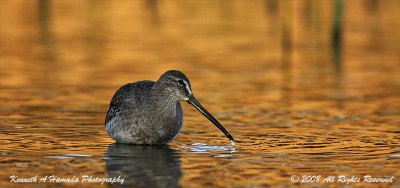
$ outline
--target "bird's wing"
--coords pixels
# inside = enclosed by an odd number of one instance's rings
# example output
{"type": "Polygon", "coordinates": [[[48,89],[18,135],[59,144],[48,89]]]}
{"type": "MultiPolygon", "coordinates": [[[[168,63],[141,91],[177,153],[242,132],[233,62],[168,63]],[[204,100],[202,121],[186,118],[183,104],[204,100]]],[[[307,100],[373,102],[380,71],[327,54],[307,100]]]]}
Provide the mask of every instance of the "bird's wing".
{"type": "Polygon", "coordinates": [[[108,122],[119,113],[120,109],[126,105],[133,104],[137,103],[140,99],[142,97],[146,96],[148,91],[150,91],[153,86],[155,82],[146,80],[144,81],[140,81],[133,83],[129,83],[124,85],[116,91],[110,103],[108,112],[105,121],[105,125],[108,122]],[[127,101],[129,100],[129,104],[127,104],[128,102],[127,101]]]}

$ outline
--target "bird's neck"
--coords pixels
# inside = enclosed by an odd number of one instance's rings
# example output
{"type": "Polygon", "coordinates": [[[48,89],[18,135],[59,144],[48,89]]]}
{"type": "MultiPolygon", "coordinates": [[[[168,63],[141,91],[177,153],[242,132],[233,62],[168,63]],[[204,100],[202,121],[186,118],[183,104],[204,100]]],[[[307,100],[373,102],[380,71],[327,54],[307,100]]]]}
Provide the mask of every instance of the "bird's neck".
{"type": "Polygon", "coordinates": [[[156,104],[156,106],[160,107],[162,111],[175,111],[177,103],[179,103],[179,98],[178,98],[173,95],[171,95],[171,91],[168,90],[168,87],[163,87],[162,83],[158,85],[157,82],[153,87],[151,93],[153,100],[156,104]]]}

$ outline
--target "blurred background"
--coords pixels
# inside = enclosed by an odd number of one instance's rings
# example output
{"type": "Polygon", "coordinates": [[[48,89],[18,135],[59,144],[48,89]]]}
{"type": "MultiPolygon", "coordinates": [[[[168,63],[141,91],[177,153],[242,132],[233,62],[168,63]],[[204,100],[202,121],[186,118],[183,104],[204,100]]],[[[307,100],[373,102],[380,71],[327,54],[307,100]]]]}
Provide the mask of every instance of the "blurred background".
{"type": "MultiPolygon", "coordinates": [[[[399,17],[398,12],[399,2],[394,0],[382,1],[375,0],[333,1],[302,0],[298,1],[285,0],[245,1],[159,1],[155,0],[141,1],[41,1],[1,1],[0,7],[0,82],[2,89],[13,87],[20,87],[19,94],[14,95],[14,99],[20,100],[33,89],[37,98],[45,99],[39,102],[52,102],[48,99],[62,100],[64,94],[73,93],[72,97],[81,97],[75,101],[81,105],[81,100],[98,104],[99,99],[107,102],[119,85],[141,79],[156,80],[165,70],[176,69],[184,71],[192,80],[195,92],[199,90],[213,90],[215,95],[224,95],[224,98],[247,93],[251,91],[258,92],[252,99],[242,96],[237,100],[272,101],[283,100],[290,103],[297,99],[309,98],[309,91],[316,90],[324,96],[313,96],[339,99],[354,98],[361,99],[373,95],[395,95],[399,93],[400,50],[399,17]],[[221,89],[230,95],[221,94],[221,89]],[[297,92],[307,88],[307,92],[297,92]]],[[[219,96],[205,96],[212,98],[219,96]]]]}
{"type": "MultiPolygon", "coordinates": [[[[240,186],[293,185],[288,178],[291,173],[316,173],[315,168],[284,166],[286,154],[291,153],[299,164],[317,164],[320,173],[331,173],[334,166],[345,166],[338,173],[371,173],[371,166],[381,170],[379,175],[398,175],[400,108],[400,1],[394,0],[280,0],[227,0],[188,1],[178,0],[99,1],[2,0],[0,4],[0,131],[3,143],[0,147],[2,154],[2,167],[25,176],[68,169],[64,176],[83,172],[106,176],[107,166],[102,159],[108,145],[114,142],[104,133],[104,119],[108,104],[115,91],[125,83],[141,80],[157,80],[160,75],[171,68],[181,70],[190,78],[195,95],[239,141],[235,155],[220,148],[205,151],[208,160],[198,159],[198,154],[188,150],[194,142],[214,145],[229,144],[221,133],[189,105],[184,105],[185,117],[184,130],[172,145],[172,158],[179,161],[176,175],[171,186],[193,184],[199,186],[213,186],[236,185],[240,186]],[[302,153],[307,148],[315,148],[309,152],[329,158],[344,159],[320,166],[318,162],[311,163],[302,153]],[[370,165],[362,166],[349,163],[349,151],[370,165]],[[74,161],[77,166],[66,163],[60,166],[58,160],[74,161]],[[222,177],[226,183],[215,181],[217,177],[222,177]],[[215,176],[204,178],[204,174],[211,174],[215,176]],[[71,153],[80,155],[64,156],[71,153]]],[[[9,177],[9,172],[0,172],[2,179],[9,177]]],[[[16,185],[3,181],[3,185],[10,186],[16,185]]],[[[161,181],[152,176],[150,181],[161,181]]]]}

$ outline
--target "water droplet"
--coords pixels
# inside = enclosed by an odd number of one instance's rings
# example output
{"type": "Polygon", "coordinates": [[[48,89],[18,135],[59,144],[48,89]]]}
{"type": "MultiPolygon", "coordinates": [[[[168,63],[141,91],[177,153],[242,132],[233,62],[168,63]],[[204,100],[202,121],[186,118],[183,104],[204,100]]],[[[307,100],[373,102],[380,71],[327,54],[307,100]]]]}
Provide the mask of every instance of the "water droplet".
{"type": "Polygon", "coordinates": [[[232,146],[235,146],[236,144],[236,142],[232,140],[231,141],[232,146]]]}

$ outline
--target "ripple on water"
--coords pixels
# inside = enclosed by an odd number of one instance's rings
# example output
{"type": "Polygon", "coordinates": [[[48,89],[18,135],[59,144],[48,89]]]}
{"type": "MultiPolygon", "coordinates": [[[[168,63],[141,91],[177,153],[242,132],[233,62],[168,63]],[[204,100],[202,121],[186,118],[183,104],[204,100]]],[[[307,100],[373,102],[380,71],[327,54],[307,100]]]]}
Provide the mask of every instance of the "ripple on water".
{"type": "Polygon", "coordinates": [[[58,159],[71,159],[74,157],[62,156],[45,156],[45,158],[58,159]]]}
{"type": "Polygon", "coordinates": [[[61,159],[67,159],[78,158],[87,157],[91,157],[94,155],[82,154],[66,154],[64,155],[57,155],[49,156],[45,156],[45,158],[61,159]]]}
{"type": "Polygon", "coordinates": [[[394,155],[390,155],[389,158],[400,158],[400,154],[392,154],[394,155]]]}
{"type": "Polygon", "coordinates": [[[83,154],[67,154],[64,156],[75,157],[93,157],[93,155],[83,154]]]}
{"type": "Polygon", "coordinates": [[[222,151],[235,151],[236,147],[234,145],[232,146],[217,146],[209,145],[202,143],[193,143],[192,145],[188,146],[180,146],[180,148],[186,149],[192,151],[190,152],[199,153],[206,153],[222,151]]]}

